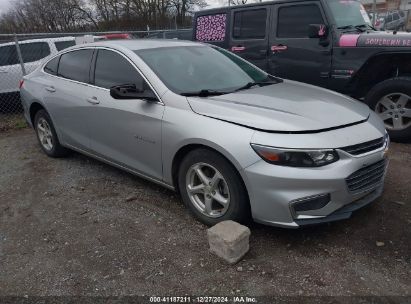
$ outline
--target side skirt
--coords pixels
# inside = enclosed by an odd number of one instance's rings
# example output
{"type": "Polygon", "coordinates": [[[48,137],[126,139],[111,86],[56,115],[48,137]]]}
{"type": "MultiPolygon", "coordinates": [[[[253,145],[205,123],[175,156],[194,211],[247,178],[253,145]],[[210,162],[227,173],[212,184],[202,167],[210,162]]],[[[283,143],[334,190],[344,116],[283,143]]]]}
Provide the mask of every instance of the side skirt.
{"type": "Polygon", "coordinates": [[[168,189],[175,191],[175,187],[164,182],[160,180],[148,176],[137,171],[124,166],[124,165],[108,160],[102,157],[96,155],[90,152],[88,152],[70,145],[65,144],[66,147],[85,155],[115,167],[125,171],[134,175],[155,183],[168,189]]]}

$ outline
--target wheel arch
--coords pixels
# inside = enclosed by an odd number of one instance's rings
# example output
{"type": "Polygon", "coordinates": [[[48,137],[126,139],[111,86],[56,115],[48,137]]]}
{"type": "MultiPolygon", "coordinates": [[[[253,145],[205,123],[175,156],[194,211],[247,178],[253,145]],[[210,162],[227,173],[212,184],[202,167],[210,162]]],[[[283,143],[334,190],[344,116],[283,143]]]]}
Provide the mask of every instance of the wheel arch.
{"type": "Polygon", "coordinates": [[[174,155],[171,166],[171,180],[174,187],[177,192],[179,191],[178,178],[178,170],[182,162],[186,155],[193,151],[197,149],[205,149],[216,153],[223,157],[233,168],[238,175],[243,185],[249,200],[249,195],[247,187],[246,177],[243,172],[241,165],[236,161],[234,157],[223,148],[214,143],[194,142],[192,143],[187,143],[181,146],[174,155]]]}
{"type": "MultiPolygon", "coordinates": [[[[33,128],[35,128],[35,124],[34,119],[35,121],[35,115],[36,115],[38,111],[43,110],[49,115],[52,121],[54,127],[57,134],[58,139],[61,141],[62,136],[58,127],[54,122],[55,122],[52,115],[51,114],[47,109],[42,102],[36,100],[32,102],[29,107],[29,113],[30,121],[32,125],[33,128]]],[[[62,142],[61,143],[64,145],[62,142]]]]}
{"type": "Polygon", "coordinates": [[[32,102],[29,109],[30,121],[34,129],[34,123],[35,115],[36,115],[38,111],[43,110],[47,111],[44,106],[39,102],[37,101],[33,101],[35,102],[32,102]]]}
{"type": "Polygon", "coordinates": [[[353,97],[358,98],[363,98],[371,88],[385,80],[396,77],[402,77],[411,76],[411,52],[383,52],[373,56],[367,60],[354,76],[350,84],[353,97]]]}

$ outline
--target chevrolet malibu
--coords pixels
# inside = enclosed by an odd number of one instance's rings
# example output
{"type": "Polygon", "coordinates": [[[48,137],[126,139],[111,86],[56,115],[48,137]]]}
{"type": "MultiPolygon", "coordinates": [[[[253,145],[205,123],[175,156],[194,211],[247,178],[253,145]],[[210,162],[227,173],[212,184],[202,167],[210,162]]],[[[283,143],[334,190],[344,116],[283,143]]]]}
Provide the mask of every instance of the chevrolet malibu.
{"type": "Polygon", "coordinates": [[[218,47],[189,42],[158,40],[136,40],[98,43],[73,47],[57,54],[22,81],[21,90],[26,119],[34,127],[42,150],[50,157],[61,157],[74,150],[115,166],[179,192],[185,204],[198,219],[209,226],[224,220],[246,221],[250,218],[265,224],[291,228],[349,218],[353,211],[370,203],[381,195],[387,166],[386,153],[389,142],[383,123],[376,114],[360,102],[321,88],[273,77],[233,54],[218,47]]]}

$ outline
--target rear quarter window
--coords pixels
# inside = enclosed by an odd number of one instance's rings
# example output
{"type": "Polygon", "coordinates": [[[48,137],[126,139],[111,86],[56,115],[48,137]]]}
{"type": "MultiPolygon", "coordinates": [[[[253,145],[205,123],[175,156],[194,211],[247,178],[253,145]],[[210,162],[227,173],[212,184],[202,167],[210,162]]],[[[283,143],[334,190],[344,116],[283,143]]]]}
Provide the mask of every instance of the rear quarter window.
{"type": "Polygon", "coordinates": [[[217,41],[224,41],[226,36],[226,26],[227,16],[224,12],[223,14],[219,14],[202,16],[198,16],[196,20],[196,40],[199,41],[210,41],[208,42],[217,41]]]}
{"type": "Polygon", "coordinates": [[[60,56],[59,56],[57,57],[56,57],[51,60],[45,65],[44,70],[47,73],[53,75],[57,75],[59,62],[60,58],[60,56]]]}

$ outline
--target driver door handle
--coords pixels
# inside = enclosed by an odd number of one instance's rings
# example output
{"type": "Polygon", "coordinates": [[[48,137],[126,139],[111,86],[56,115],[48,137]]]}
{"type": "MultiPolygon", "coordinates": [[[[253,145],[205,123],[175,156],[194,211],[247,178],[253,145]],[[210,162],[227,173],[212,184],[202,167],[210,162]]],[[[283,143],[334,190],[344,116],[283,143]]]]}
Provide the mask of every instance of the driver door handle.
{"type": "Polygon", "coordinates": [[[88,98],[87,101],[88,103],[96,105],[100,103],[97,98],[98,97],[91,97],[93,98],[88,98]]]}

